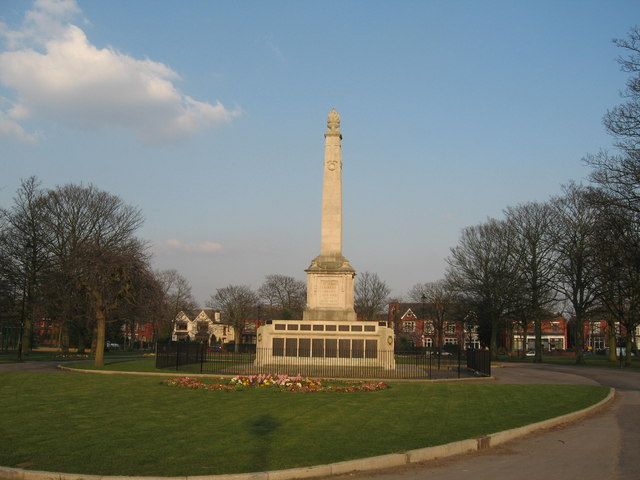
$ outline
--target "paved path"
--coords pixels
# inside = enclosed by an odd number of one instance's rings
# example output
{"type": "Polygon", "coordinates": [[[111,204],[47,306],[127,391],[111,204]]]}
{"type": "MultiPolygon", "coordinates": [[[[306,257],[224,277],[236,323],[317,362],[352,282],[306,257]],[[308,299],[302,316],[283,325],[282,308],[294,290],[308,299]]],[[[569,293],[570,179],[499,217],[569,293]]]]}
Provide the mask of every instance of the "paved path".
{"type": "Polygon", "coordinates": [[[370,478],[378,480],[415,480],[419,479],[440,480],[520,480],[524,479],[567,480],[640,480],[640,373],[610,369],[583,368],[559,366],[520,365],[493,369],[497,383],[530,383],[599,384],[616,388],[618,396],[611,407],[575,424],[537,433],[489,450],[439,461],[429,462],[376,473],[359,474],[344,476],[352,480],[370,478]]]}
{"type": "Polygon", "coordinates": [[[62,362],[58,361],[25,361],[27,362],[15,363],[8,363],[0,364],[0,373],[9,372],[19,372],[17,371],[34,372],[59,373],[62,371],[56,368],[62,362]]]}

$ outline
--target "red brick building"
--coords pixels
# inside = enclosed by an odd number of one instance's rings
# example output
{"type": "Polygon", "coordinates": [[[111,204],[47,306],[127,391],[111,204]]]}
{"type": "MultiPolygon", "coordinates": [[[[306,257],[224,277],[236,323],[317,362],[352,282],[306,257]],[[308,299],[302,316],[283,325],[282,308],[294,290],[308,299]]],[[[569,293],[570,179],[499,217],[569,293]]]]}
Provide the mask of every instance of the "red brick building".
{"type": "MultiPolygon", "coordinates": [[[[388,306],[388,312],[387,319],[389,326],[393,328],[396,335],[396,345],[409,344],[416,347],[435,347],[438,343],[438,325],[432,306],[428,304],[391,302],[388,306]]],[[[462,321],[445,321],[440,333],[442,346],[464,344],[465,348],[480,348],[477,331],[477,327],[464,326],[462,321]]]]}
{"type": "MultiPolygon", "coordinates": [[[[568,348],[568,324],[567,319],[562,316],[557,316],[552,318],[542,320],[542,343],[543,351],[550,352],[548,351],[565,350],[568,348]]],[[[522,324],[519,322],[514,322],[513,326],[505,345],[507,350],[516,351],[526,350],[530,351],[535,349],[535,335],[534,322],[532,321],[527,324],[526,343],[526,347],[523,349],[524,339],[522,324]]]]}

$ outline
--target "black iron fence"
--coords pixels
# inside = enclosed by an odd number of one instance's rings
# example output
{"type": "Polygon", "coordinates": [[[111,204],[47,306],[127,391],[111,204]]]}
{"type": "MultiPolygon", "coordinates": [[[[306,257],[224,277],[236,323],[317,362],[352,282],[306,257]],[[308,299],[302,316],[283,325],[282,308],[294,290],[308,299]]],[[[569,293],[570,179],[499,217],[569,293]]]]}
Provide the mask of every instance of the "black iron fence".
{"type": "Polygon", "coordinates": [[[195,364],[203,364],[207,350],[205,344],[196,342],[158,342],[156,353],[156,368],[173,368],[177,370],[183,367],[195,364]]]}
{"type": "Polygon", "coordinates": [[[429,348],[420,348],[391,352],[378,352],[374,355],[368,355],[366,351],[356,352],[326,351],[323,357],[313,357],[311,353],[299,351],[294,355],[287,352],[268,349],[259,349],[243,352],[227,352],[195,342],[158,343],[156,359],[156,368],[169,368],[188,373],[205,373],[225,375],[284,374],[328,378],[370,378],[393,379],[440,379],[470,377],[478,374],[490,375],[490,356],[488,366],[480,361],[485,357],[475,351],[465,351],[455,349],[439,352],[429,348]],[[473,358],[466,356],[470,352],[473,358]]]}
{"type": "Polygon", "coordinates": [[[0,352],[16,351],[19,343],[20,332],[20,328],[18,326],[10,325],[0,325],[0,352]]]}
{"type": "Polygon", "coordinates": [[[466,364],[468,369],[475,372],[480,375],[487,376],[491,376],[491,355],[489,350],[466,350],[466,364]]]}

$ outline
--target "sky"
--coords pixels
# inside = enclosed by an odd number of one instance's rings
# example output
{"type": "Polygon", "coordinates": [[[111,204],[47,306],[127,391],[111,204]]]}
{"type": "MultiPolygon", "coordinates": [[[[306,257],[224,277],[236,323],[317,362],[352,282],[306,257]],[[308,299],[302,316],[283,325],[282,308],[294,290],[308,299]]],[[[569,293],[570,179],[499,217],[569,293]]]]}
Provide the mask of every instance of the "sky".
{"type": "Polygon", "coordinates": [[[46,188],[69,183],[92,183],[142,210],[146,220],[139,235],[150,243],[154,268],[175,268],[191,282],[196,299],[202,306],[216,289],[233,283],[258,287],[268,274],[279,273],[305,280],[304,270],[319,252],[323,149],[326,115],[333,106],[340,112],[343,138],[343,252],[357,271],[376,272],[399,297],[414,284],[442,278],[447,258],[463,227],[502,216],[503,208],[560,194],[562,183],[589,179],[583,156],[612,147],[613,140],[602,127],[602,115],[619,101],[626,77],[615,61],[620,52],[611,39],[623,38],[640,17],[640,1],[333,1],[213,2],[201,0],[165,1],[1,0],[0,5],[0,206],[9,206],[21,179],[35,174],[46,188]]]}

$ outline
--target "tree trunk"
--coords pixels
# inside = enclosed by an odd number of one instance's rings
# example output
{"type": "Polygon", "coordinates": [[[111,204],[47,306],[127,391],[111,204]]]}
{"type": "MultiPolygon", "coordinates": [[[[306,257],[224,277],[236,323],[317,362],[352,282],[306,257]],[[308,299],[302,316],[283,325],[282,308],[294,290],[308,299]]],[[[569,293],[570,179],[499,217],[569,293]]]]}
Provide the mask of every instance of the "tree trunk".
{"type": "Polygon", "coordinates": [[[92,355],[95,357],[96,352],[97,340],[97,327],[98,326],[94,325],[92,331],[91,351],[92,355]]]}
{"type": "Polygon", "coordinates": [[[540,318],[534,318],[535,342],[535,350],[534,363],[542,363],[542,322],[540,318]]]}
{"type": "Polygon", "coordinates": [[[28,356],[31,349],[32,325],[32,318],[30,315],[26,315],[24,319],[23,330],[22,335],[21,352],[23,357],[28,356]]]}
{"type": "Polygon", "coordinates": [[[79,332],[78,335],[77,353],[80,354],[84,354],[85,348],[85,337],[84,332],[79,332]]]}
{"type": "Polygon", "coordinates": [[[607,344],[609,349],[608,356],[608,361],[613,363],[617,363],[617,347],[615,329],[615,323],[612,321],[607,321],[607,344]]]}
{"type": "Polygon", "coordinates": [[[497,349],[498,329],[498,322],[496,321],[492,321],[492,325],[491,334],[490,344],[491,358],[495,360],[497,357],[497,353],[498,347],[497,349]]]}
{"type": "Polygon", "coordinates": [[[235,333],[236,339],[235,337],[234,348],[234,352],[237,353],[240,351],[240,346],[242,339],[242,332],[243,328],[239,326],[235,326],[237,327],[234,327],[235,333]]]}
{"type": "Polygon", "coordinates": [[[576,311],[575,320],[576,318],[575,326],[576,330],[575,335],[575,363],[580,365],[585,364],[584,355],[584,332],[583,323],[582,312],[576,311]]]}
{"type": "Polygon", "coordinates": [[[64,354],[69,352],[69,324],[68,315],[61,321],[61,350],[64,354]]]}
{"type": "Polygon", "coordinates": [[[104,365],[105,331],[106,327],[106,316],[101,294],[98,292],[94,292],[96,319],[96,337],[95,360],[94,365],[97,367],[103,367],[104,365]]]}
{"type": "Polygon", "coordinates": [[[527,324],[525,324],[524,333],[523,331],[522,340],[522,346],[521,344],[522,349],[521,358],[526,358],[527,347],[528,347],[527,343],[528,339],[527,334],[527,324]]]}
{"type": "Polygon", "coordinates": [[[631,355],[632,351],[632,343],[631,334],[627,333],[625,345],[625,367],[631,367],[632,365],[632,359],[631,355]]]}

